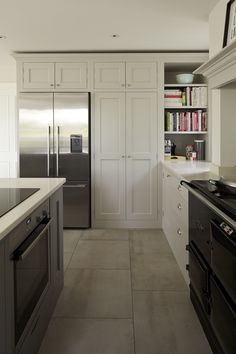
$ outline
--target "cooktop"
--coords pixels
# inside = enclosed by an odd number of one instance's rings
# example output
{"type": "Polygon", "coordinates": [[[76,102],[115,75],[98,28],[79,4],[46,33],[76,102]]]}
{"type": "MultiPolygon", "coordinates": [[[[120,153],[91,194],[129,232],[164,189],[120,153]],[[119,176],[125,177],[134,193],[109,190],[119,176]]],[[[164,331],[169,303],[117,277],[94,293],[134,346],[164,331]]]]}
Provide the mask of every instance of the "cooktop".
{"type": "Polygon", "coordinates": [[[214,204],[220,209],[233,218],[236,219],[236,187],[235,190],[235,195],[234,193],[230,193],[228,189],[223,187],[219,187],[216,185],[214,185],[208,181],[204,180],[193,180],[192,179],[191,184],[193,186],[205,195],[207,198],[209,200],[214,204]]]}
{"type": "Polygon", "coordinates": [[[2,216],[22,202],[29,197],[35,193],[40,189],[38,188],[0,188],[0,217],[2,216]]]}

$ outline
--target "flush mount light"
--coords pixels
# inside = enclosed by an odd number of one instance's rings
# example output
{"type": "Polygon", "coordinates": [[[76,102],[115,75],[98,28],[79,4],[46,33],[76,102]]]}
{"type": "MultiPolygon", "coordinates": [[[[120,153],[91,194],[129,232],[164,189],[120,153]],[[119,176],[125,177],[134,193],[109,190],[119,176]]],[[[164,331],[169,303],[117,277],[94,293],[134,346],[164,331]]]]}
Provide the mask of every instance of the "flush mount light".
{"type": "Polygon", "coordinates": [[[113,38],[117,38],[120,37],[119,34],[113,34],[112,36],[113,38]]]}
{"type": "Polygon", "coordinates": [[[0,39],[5,39],[8,38],[4,35],[0,34],[0,39]]]}

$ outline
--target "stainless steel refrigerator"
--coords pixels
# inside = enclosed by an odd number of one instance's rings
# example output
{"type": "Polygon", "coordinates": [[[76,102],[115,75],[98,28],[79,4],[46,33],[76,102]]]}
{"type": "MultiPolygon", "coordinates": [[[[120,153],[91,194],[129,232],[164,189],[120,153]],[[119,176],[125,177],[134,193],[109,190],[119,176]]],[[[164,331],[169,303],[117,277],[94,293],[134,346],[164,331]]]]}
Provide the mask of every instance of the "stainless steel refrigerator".
{"type": "Polygon", "coordinates": [[[90,100],[89,93],[22,93],[19,97],[19,135],[20,157],[20,177],[66,177],[66,183],[63,188],[64,200],[64,227],[69,228],[85,228],[90,227],[90,112],[90,100]]]}

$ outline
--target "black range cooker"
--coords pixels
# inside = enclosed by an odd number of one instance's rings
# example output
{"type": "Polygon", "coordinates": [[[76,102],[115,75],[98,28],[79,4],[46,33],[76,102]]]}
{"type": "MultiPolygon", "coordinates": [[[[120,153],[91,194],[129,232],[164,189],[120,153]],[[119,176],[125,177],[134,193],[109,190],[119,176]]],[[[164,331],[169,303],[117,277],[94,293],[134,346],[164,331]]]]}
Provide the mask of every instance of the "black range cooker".
{"type": "Polygon", "coordinates": [[[204,329],[214,354],[236,354],[236,184],[223,179],[219,181],[211,181],[194,180],[189,183],[182,181],[182,184],[189,190],[189,243],[187,247],[189,255],[190,296],[193,304],[204,329]]]}

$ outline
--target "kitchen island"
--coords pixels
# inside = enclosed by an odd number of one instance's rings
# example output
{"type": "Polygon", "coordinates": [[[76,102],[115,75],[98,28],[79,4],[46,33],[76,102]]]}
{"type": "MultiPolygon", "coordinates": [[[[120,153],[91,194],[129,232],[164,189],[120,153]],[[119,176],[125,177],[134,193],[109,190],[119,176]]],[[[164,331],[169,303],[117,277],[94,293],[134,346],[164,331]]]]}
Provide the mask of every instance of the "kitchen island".
{"type": "Polygon", "coordinates": [[[63,198],[62,187],[65,182],[63,178],[19,178],[14,179],[0,179],[0,190],[10,197],[0,201],[0,203],[16,204],[16,196],[22,191],[34,191],[31,195],[0,217],[0,329],[1,333],[0,348],[0,354],[16,353],[25,354],[36,354],[38,350],[59,295],[63,286],[63,198]],[[15,188],[17,194],[13,194],[15,188]]]}

